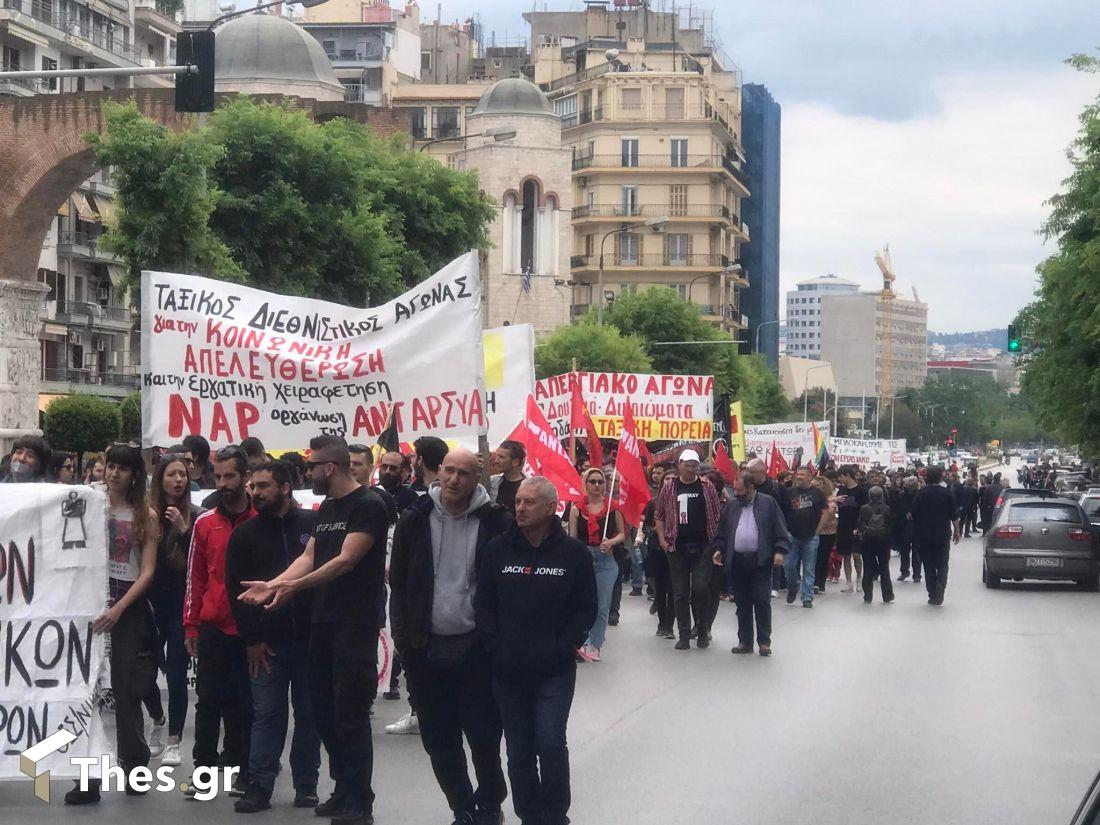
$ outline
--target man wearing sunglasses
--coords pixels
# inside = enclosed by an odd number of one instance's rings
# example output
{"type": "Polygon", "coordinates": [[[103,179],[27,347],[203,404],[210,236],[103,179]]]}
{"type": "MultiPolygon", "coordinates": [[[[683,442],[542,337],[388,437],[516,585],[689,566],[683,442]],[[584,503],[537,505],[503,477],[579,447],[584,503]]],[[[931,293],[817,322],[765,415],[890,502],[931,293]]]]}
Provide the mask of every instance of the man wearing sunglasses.
{"type": "Polygon", "coordinates": [[[369,711],[377,686],[376,639],[385,619],[384,573],[388,515],[380,496],[359,484],[351,474],[349,445],[339,436],[319,436],[310,441],[311,457],[307,464],[313,492],[327,497],[318,510],[313,533],[302,554],[278,577],[269,581],[244,581],[241,601],[274,609],[282,607],[299,591],[313,590],[313,611],[309,650],[311,689],[317,728],[329,757],[335,788],[331,798],[315,807],[316,815],[359,825],[372,825],[374,793],[372,789],[373,757],[369,711]]]}

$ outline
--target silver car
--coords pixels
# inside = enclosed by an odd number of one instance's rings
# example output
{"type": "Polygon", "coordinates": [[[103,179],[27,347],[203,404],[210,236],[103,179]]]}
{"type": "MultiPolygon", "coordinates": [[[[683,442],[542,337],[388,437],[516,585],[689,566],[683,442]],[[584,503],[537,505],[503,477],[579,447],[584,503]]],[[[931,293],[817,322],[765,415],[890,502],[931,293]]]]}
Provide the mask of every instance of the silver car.
{"type": "Polygon", "coordinates": [[[1092,525],[1079,504],[1062,498],[1021,498],[1009,498],[996,516],[993,527],[984,539],[983,580],[989,589],[999,588],[1003,579],[1073,580],[1085,590],[1100,591],[1100,543],[1097,538],[1097,528],[1092,525]]]}

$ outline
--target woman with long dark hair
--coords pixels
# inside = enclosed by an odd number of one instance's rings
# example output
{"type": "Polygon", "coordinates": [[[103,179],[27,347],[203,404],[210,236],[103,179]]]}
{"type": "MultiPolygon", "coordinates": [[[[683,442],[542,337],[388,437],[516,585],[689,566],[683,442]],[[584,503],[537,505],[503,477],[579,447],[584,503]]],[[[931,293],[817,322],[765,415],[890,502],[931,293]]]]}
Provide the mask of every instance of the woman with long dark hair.
{"type": "Polygon", "coordinates": [[[589,662],[599,661],[609,619],[613,591],[620,565],[614,559],[615,548],[625,542],[625,528],[621,513],[614,505],[605,487],[607,480],[602,469],[591,467],[583,475],[585,490],[583,499],[569,510],[568,534],[586,544],[593,558],[597,588],[598,607],[596,620],[591,629],[586,644],[576,652],[581,658],[589,662]]]}
{"type": "Polygon", "coordinates": [[[195,519],[206,510],[192,503],[190,495],[190,468],[187,454],[170,452],[162,456],[153,472],[150,490],[150,504],[157,517],[160,533],[157,549],[157,566],[148,597],[152,607],[158,633],[158,650],[166,678],[168,692],[167,743],[164,738],[165,719],[159,686],[155,677],[144,702],[154,722],[149,742],[151,755],[160,755],[162,765],[181,765],[180,743],[188,708],[187,672],[189,657],[185,648],[182,618],[188,552],[195,519]]]}
{"type": "MultiPolygon", "coordinates": [[[[116,707],[116,745],[117,763],[128,775],[135,767],[148,765],[150,752],[145,739],[142,700],[155,676],[156,658],[155,648],[156,632],[146,595],[154,577],[158,536],[157,514],[147,506],[145,468],[140,449],[130,445],[115,445],[107,450],[105,478],[108,501],[108,609],[91,625],[94,633],[110,633],[110,676],[116,707]]],[[[85,792],[76,787],[65,795],[65,804],[86,804],[100,801],[99,784],[96,780],[85,792]]],[[[127,796],[145,793],[126,785],[127,796]]]]}

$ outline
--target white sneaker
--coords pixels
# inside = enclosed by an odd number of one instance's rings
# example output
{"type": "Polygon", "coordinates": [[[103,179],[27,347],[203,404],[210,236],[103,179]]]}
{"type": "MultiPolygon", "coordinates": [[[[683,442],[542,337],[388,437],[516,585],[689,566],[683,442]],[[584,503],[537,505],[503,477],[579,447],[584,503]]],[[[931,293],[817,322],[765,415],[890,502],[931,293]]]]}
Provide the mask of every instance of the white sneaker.
{"type": "Polygon", "coordinates": [[[778,592],[774,589],[770,591],[770,595],[773,599],[778,597],[778,592]]]}
{"type": "Polygon", "coordinates": [[[162,720],[160,724],[153,722],[148,740],[148,745],[151,757],[155,757],[161,754],[165,749],[165,739],[166,721],[162,720]]]}
{"type": "Polygon", "coordinates": [[[169,743],[163,750],[160,760],[162,765],[171,766],[178,766],[182,764],[179,744],[173,744],[169,743]]]}
{"type": "Polygon", "coordinates": [[[420,735],[418,718],[411,712],[394,723],[386,726],[385,730],[387,734],[420,735]]]}

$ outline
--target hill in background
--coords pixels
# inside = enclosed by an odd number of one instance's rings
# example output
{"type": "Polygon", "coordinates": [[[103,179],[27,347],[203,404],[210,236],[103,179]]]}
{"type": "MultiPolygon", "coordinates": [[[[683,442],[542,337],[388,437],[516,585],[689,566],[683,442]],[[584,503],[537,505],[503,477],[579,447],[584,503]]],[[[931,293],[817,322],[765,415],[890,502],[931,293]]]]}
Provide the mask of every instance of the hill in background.
{"type": "Polygon", "coordinates": [[[928,345],[937,344],[954,347],[958,346],[975,347],[1004,348],[1006,342],[1007,330],[1003,328],[990,330],[954,333],[942,333],[928,332],[928,345]]]}

